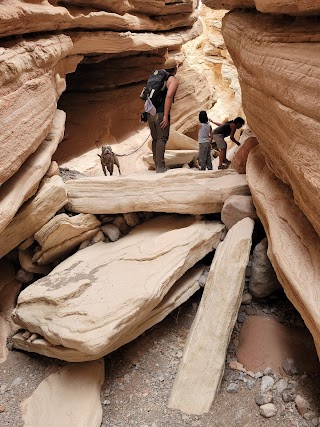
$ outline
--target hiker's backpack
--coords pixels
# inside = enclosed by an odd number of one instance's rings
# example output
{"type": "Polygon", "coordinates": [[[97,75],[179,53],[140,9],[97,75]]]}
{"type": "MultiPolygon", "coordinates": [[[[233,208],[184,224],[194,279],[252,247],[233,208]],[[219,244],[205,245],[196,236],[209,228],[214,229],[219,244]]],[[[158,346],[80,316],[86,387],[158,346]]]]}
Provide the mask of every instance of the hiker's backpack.
{"type": "Polygon", "coordinates": [[[155,70],[150,76],[145,87],[143,89],[140,95],[140,98],[145,101],[149,97],[155,107],[160,106],[163,101],[166,95],[166,84],[168,79],[170,75],[167,71],[162,69],[163,70],[155,70]]]}

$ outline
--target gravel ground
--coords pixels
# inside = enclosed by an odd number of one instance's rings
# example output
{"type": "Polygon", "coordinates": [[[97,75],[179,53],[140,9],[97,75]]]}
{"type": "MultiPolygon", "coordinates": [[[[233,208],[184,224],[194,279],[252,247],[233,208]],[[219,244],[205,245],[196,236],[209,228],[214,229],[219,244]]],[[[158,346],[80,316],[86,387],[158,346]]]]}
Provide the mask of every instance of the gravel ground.
{"type": "MultiPolygon", "coordinates": [[[[274,392],[274,402],[278,410],[277,414],[268,420],[259,414],[259,407],[255,402],[255,398],[260,389],[261,379],[255,380],[252,390],[248,390],[248,381],[253,378],[238,371],[230,369],[229,362],[235,359],[234,337],[237,335],[242,323],[237,323],[227,355],[225,373],[220,392],[209,413],[201,416],[190,416],[168,408],[167,404],[172,386],[182,355],[186,338],[201,298],[201,290],[187,302],[177,309],[162,322],[151,329],[134,341],[105,357],[106,377],[101,393],[101,400],[103,407],[103,427],[125,427],[129,426],[148,427],[171,427],[186,426],[217,427],[257,427],[261,426],[272,427],[305,427],[315,425],[301,417],[297,411],[294,402],[284,403],[280,395],[274,392]],[[226,392],[231,383],[236,384],[238,389],[236,393],[226,392]]],[[[27,354],[14,350],[9,353],[7,361],[0,366],[0,407],[4,404],[4,412],[0,413],[0,427],[19,427],[23,425],[18,404],[31,394],[44,378],[64,365],[64,362],[32,354],[27,354]]],[[[284,296],[251,305],[256,315],[275,315],[276,319],[287,324],[301,324],[301,318],[284,296]]],[[[319,375],[287,377],[295,387],[297,393],[305,397],[319,417],[320,387],[319,375]]],[[[249,306],[241,306],[241,313],[245,313],[244,309],[249,306]]],[[[275,381],[280,377],[273,374],[275,381]]]]}

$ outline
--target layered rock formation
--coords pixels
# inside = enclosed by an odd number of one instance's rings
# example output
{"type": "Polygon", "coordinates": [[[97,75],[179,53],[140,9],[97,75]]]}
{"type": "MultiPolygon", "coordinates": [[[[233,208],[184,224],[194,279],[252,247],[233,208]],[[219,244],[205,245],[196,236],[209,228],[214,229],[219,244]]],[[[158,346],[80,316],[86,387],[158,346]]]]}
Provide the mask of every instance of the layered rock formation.
{"type": "Polygon", "coordinates": [[[295,201],[310,221],[315,229],[320,233],[320,209],[318,201],[320,192],[320,179],[318,169],[320,154],[318,139],[320,128],[320,113],[317,107],[320,90],[320,76],[319,59],[320,35],[318,21],[311,18],[290,19],[284,16],[278,17],[259,14],[255,12],[233,12],[225,17],[223,31],[230,53],[239,71],[243,96],[243,105],[250,127],[256,135],[263,153],[271,170],[284,182],[289,184],[293,191],[295,201]]]}

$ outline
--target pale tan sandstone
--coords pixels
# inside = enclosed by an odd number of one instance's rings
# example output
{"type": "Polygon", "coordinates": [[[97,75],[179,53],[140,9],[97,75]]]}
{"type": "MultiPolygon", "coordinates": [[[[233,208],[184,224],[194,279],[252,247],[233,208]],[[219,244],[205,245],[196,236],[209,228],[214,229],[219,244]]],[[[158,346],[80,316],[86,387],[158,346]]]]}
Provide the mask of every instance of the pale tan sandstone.
{"type": "Polygon", "coordinates": [[[55,175],[59,175],[60,174],[59,169],[59,167],[56,161],[52,161],[49,168],[46,173],[47,178],[48,177],[51,177],[55,175]]]}
{"type": "MultiPolygon", "coordinates": [[[[169,215],[156,218],[136,227],[131,233],[114,243],[98,243],[77,253],[60,264],[45,278],[39,280],[24,290],[20,295],[14,317],[14,321],[31,332],[39,334],[55,346],[64,346],[66,355],[61,358],[67,358],[69,349],[72,356],[77,353],[78,360],[92,360],[108,353],[114,342],[126,334],[129,329],[138,324],[160,303],[176,281],[193,265],[220,243],[221,234],[224,228],[221,223],[214,223],[197,222],[193,217],[169,215]],[[44,291],[46,295],[45,303],[43,299],[44,291]]],[[[50,352],[56,357],[59,350],[53,347],[50,352]]]]}
{"type": "Polygon", "coordinates": [[[228,9],[228,10],[240,8],[255,8],[260,12],[276,14],[301,15],[318,15],[320,12],[320,4],[319,0],[288,0],[284,1],[280,0],[203,0],[204,4],[214,9],[228,9]]]}
{"type": "Polygon", "coordinates": [[[43,179],[38,191],[35,196],[24,204],[19,210],[13,219],[0,235],[0,258],[16,247],[22,242],[30,237],[52,218],[58,210],[66,204],[67,200],[66,188],[62,180],[59,176],[55,176],[43,179]]]}
{"type": "Polygon", "coordinates": [[[65,88],[64,76],[60,75],[55,69],[59,61],[69,54],[73,44],[69,36],[61,35],[53,35],[27,41],[19,39],[2,42],[0,65],[0,122],[3,130],[0,136],[0,184],[2,184],[16,172],[30,155],[37,149],[47,136],[56,113],[56,102],[61,93],[65,88]]]}
{"type": "Polygon", "coordinates": [[[257,216],[256,211],[251,196],[232,195],[225,202],[222,209],[221,214],[221,218],[222,222],[226,225],[227,230],[231,229],[236,223],[244,218],[248,217],[256,220],[257,216]]]}
{"type": "Polygon", "coordinates": [[[121,213],[142,211],[147,212],[172,212],[184,214],[201,214],[221,212],[224,201],[232,195],[248,195],[249,191],[245,176],[231,172],[218,172],[181,169],[174,169],[160,175],[150,171],[132,174],[120,177],[102,177],[71,180],[66,182],[68,197],[67,209],[73,212],[104,214],[121,213]]]}
{"type": "Polygon", "coordinates": [[[320,240],[312,225],[294,202],[293,195],[289,187],[276,178],[267,166],[258,146],[249,155],[247,167],[247,175],[257,213],[263,224],[268,238],[268,256],[274,268],[278,278],[287,296],[300,313],[306,325],[312,334],[319,354],[320,354],[320,315],[319,311],[320,295],[320,240]]]}
{"type": "Polygon", "coordinates": [[[234,169],[240,174],[245,174],[246,172],[246,165],[248,156],[251,150],[257,146],[258,142],[256,138],[254,137],[248,137],[250,138],[246,139],[244,143],[242,144],[233,157],[231,163],[230,167],[234,169]]]}
{"type": "Polygon", "coordinates": [[[232,331],[235,325],[244,287],[245,270],[249,259],[254,221],[249,218],[245,218],[231,228],[223,242],[218,247],[213,260],[198,310],[187,339],[183,357],[176,377],[173,386],[169,401],[169,407],[190,414],[202,414],[208,412],[219,388],[223,376],[227,349],[232,331]]]}
{"type": "Polygon", "coordinates": [[[23,401],[21,405],[22,416],[25,427],[68,427],[72,426],[83,427],[100,427],[102,420],[102,409],[100,399],[100,390],[105,378],[104,365],[103,359],[92,362],[88,362],[77,364],[70,364],[65,366],[55,373],[43,380],[30,397],[23,401]]]}
{"type": "Polygon", "coordinates": [[[189,13],[181,14],[173,14],[161,16],[147,16],[142,14],[136,15],[128,13],[120,14],[119,11],[112,13],[105,11],[92,8],[91,2],[88,2],[87,7],[83,8],[76,7],[54,6],[49,3],[31,3],[19,0],[3,0],[0,6],[0,36],[4,37],[12,35],[49,31],[63,30],[72,28],[93,29],[103,29],[117,31],[161,31],[190,26],[194,23],[197,18],[197,13],[192,8],[189,13]]]}
{"type": "Polygon", "coordinates": [[[28,157],[28,158],[14,175],[0,187],[0,234],[12,219],[22,204],[28,199],[35,194],[39,185],[40,181],[43,177],[51,164],[51,158],[57,147],[63,138],[64,133],[65,115],[63,111],[57,110],[49,133],[45,139],[34,153],[28,157]]]}
{"type": "Polygon", "coordinates": [[[67,254],[85,240],[92,238],[99,230],[100,222],[94,215],[88,214],[81,214],[70,217],[65,214],[61,214],[55,216],[38,231],[35,234],[35,238],[41,247],[41,250],[36,253],[33,258],[33,261],[40,265],[47,264],[67,254]]]}
{"type": "Polygon", "coordinates": [[[250,127],[255,134],[269,166],[279,179],[289,184],[293,191],[294,199],[316,230],[320,235],[320,206],[319,202],[320,186],[320,178],[318,168],[320,157],[318,138],[320,131],[320,109],[318,108],[320,92],[320,58],[318,54],[320,47],[320,32],[318,22],[311,18],[297,18],[293,21],[285,17],[278,17],[254,13],[232,12],[224,17],[223,33],[230,53],[238,69],[241,82],[244,110],[250,127]]]}
{"type": "MultiPolygon", "coordinates": [[[[121,346],[133,340],[145,331],[164,319],[167,315],[190,298],[200,287],[199,282],[200,277],[204,267],[200,264],[195,266],[185,273],[172,287],[157,307],[156,307],[142,319],[140,323],[135,325],[116,341],[113,344],[107,352],[112,352],[121,346]]],[[[75,349],[66,348],[60,345],[56,346],[52,346],[49,342],[42,337],[38,336],[32,343],[26,339],[23,332],[18,332],[13,338],[13,343],[15,348],[44,355],[50,357],[52,357],[73,362],[77,362],[85,360],[93,360],[97,357],[93,355],[84,354],[75,349]]]]}
{"type": "MultiPolygon", "coordinates": [[[[186,163],[190,163],[198,158],[198,150],[167,150],[166,148],[164,159],[165,157],[165,162],[166,166],[176,166],[180,165],[181,166],[186,163]]],[[[153,153],[149,153],[143,156],[143,160],[149,165],[155,167],[155,164],[153,160],[153,153]]]]}

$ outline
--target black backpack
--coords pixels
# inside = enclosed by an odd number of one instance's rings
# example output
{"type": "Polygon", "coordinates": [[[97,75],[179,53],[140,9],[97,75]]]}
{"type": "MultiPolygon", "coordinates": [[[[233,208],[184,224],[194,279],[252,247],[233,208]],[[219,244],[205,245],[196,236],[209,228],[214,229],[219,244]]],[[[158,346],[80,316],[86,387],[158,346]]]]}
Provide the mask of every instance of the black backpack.
{"type": "Polygon", "coordinates": [[[166,95],[166,85],[167,81],[170,76],[168,72],[162,69],[163,70],[155,70],[150,76],[145,87],[143,89],[140,95],[140,98],[145,101],[149,97],[155,107],[159,106],[163,102],[166,95]]]}

